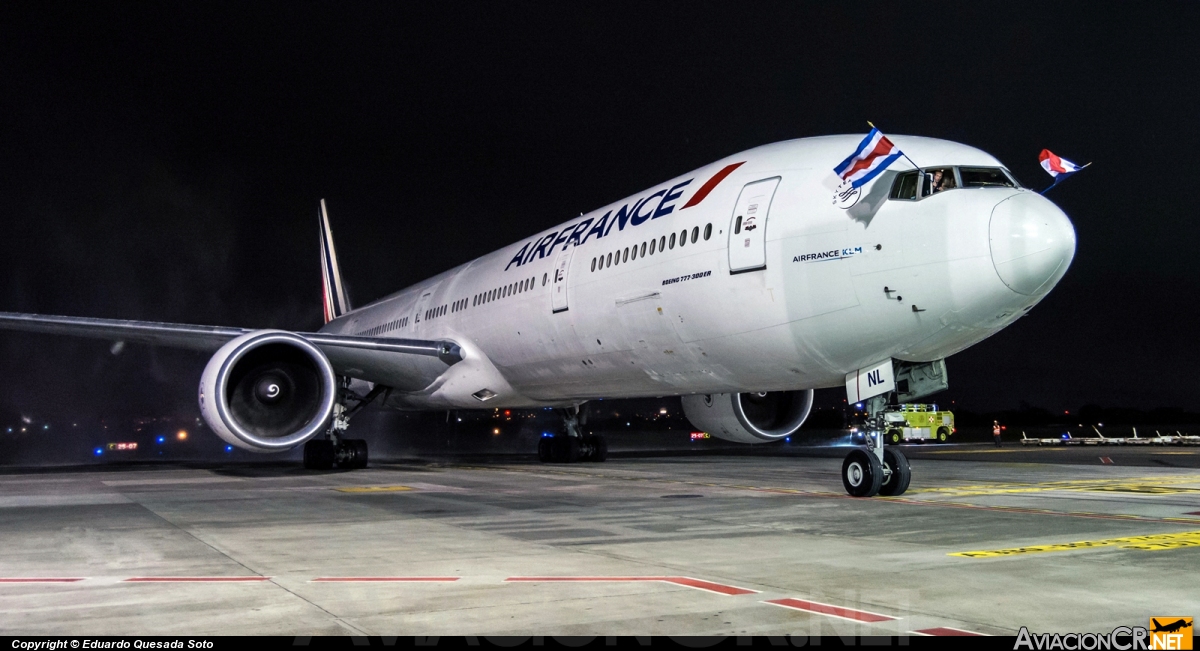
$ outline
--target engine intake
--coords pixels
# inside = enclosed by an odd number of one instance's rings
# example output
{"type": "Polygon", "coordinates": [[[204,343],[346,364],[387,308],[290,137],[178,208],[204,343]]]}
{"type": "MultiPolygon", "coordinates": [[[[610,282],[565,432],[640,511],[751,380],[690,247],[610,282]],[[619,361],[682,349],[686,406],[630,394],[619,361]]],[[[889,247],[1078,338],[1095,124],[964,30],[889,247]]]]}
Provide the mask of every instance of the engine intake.
{"type": "Polygon", "coordinates": [[[201,377],[199,398],[202,416],[211,428],[226,442],[243,449],[259,452],[284,451],[307,441],[323,431],[332,416],[337,390],[336,377],[329,361],[321,350],[300,336],[284,331],[263,330],[245,334],[228,342],[210,360],[201,377]]]}
{"type": "Polygon", "coordinates": [[[781,439],[796,432],[809,416],[813,402],[813,389],[798,391],[696,395],[683,396],[682,403],[685,414],[693,425],[720,439],[745,443],[759,443],[781,439]]]}

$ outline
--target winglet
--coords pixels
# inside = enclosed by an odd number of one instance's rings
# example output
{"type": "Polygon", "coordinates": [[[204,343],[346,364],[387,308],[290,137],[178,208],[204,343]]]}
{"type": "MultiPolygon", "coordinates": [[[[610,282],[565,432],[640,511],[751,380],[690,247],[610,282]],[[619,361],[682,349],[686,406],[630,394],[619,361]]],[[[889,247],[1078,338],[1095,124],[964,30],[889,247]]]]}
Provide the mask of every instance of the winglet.
{"type": "Polygon", "coordinates": [[[320,203],[319,218],[321,233],[321,247],[323,286],[324,318],[326,323],[347,313],[350,309],[350,305],[344,289],[333,241],[324,198],[320,203]]]}

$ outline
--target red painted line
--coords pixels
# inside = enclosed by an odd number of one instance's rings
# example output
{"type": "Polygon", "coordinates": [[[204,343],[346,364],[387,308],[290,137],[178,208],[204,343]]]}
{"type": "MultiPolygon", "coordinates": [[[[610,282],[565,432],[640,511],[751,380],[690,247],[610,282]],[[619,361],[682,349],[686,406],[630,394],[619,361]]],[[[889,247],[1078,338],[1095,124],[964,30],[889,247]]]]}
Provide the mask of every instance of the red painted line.
{"type": "Polygon", "coordinates": [[[730,164],[719,171],[699,188],[699,189],[680,210],[688,208],[698,204],[705,199],[712,190],[731,173],[746,161],[730,164]]]}
{"type": "Polygon", "coordinates": [[[48,577],[44,578],[38,577],[20,578],[0,578],[0,583],[11,584],[42,583],[72,583],[84,580],[84,578],[56,578],[48,577]]]}
{"type": "Polygon", "coordinates": [[[935,627],[933,628],[923,629],[912,631],[912,633],[929,636],[983,636],[983,634],[950,627],[935,627]]]}
{"type": "Polygon", "coordinates": [[[722,584],[685,577],[665,577],[661,580],[674,584],[708,591],[731,596],[747,594],[756,594],[758,591],[722,584]]]}
{"type": "Polygon", "coordinates": [[[1099,458],[1102,464],[1109,464],[1109,465],[1113,464],[1112,458],[1108,457],[1101,457],[1099,458]]]}
{"type": "Polygon", "coordinates": [[[730,596],[757,593],[758,591],[686,577],[672,576],[599,576],[565,577],[508,577],[505,582],[663,582],[707,591],[730,596]]]}
{"type": "Polygon", "coordinates": [[[174,577],[165,576],[161,577],[132,577],[124,580],[123,582],[211,582],[219,583],[226,582],[257,582],[268,581],[271,577],[261,576],[239,576],[217,577],[174,577]]]}
{"type": "Polygon", "coordinates": [[[459,580],[460,577],[437,577],[430,576],[426,577],[321,577],[310,580],[312,582],[453,582],[459,580]]]}
{"type": "Polygon", "coordinates": [[[1184,514],[1187,515],[1200,516],[1200,511],[1195,511],[1197,512],[1188,512],[1184,514]]]}
{"type": "Polygon", "coordinates": [[[765,603],[791,608],[808,612],[861,622],[874,623],[897,620],[897,618],[867,611],[863,611],[817,602],[788,598],[775,600],[770,600],[765,603]]]}

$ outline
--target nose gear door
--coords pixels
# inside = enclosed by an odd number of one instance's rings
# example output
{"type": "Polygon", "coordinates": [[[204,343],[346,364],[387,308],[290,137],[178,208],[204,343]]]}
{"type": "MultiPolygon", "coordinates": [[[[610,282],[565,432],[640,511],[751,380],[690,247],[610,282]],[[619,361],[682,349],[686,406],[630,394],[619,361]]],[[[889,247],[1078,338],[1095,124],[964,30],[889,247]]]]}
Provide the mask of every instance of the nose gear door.
{"type": "Polygon", "coordinates": [[[733,274],[766,269],[765,235],[768,215],[773,196],[780,179],[776,177],[747,184],[739,195],[731,221],[728,247],[730,271],[733,274]]]}

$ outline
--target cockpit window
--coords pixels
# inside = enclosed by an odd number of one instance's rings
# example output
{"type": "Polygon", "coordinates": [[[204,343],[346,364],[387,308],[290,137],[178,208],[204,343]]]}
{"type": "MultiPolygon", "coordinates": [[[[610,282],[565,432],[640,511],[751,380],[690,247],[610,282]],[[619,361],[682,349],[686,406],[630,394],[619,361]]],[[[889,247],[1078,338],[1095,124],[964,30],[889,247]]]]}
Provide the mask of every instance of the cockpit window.
{"type": "Polygon", "coordinates": [[[959,169],[964,187],[1019,187],[1012,178],[999,168],[973,168],[963,167],[959,169]]]}
{"type": "Polygon", "coordinates": [[[957,187],[954,168],[936,168],[925,170],[924,181],[922,191],[922,196],[927,196],[949,190],[957,187]]]}
{"type": "Polygon", "coordinates": [[[1023,188],[1008,171],[1000,168],[960,167],[941,167],[900,173],[896,176],[889,194],[889,199],[908,200],[915,200],[957,188],[1006,187],[1023,188]]]}
{"type": "Polygon", "coordinates": [[[914,200],[917,198],[917,191],[918,171],[912,171],[899,174],[894,181],[889,197],[891,199],[914,200]]]}

